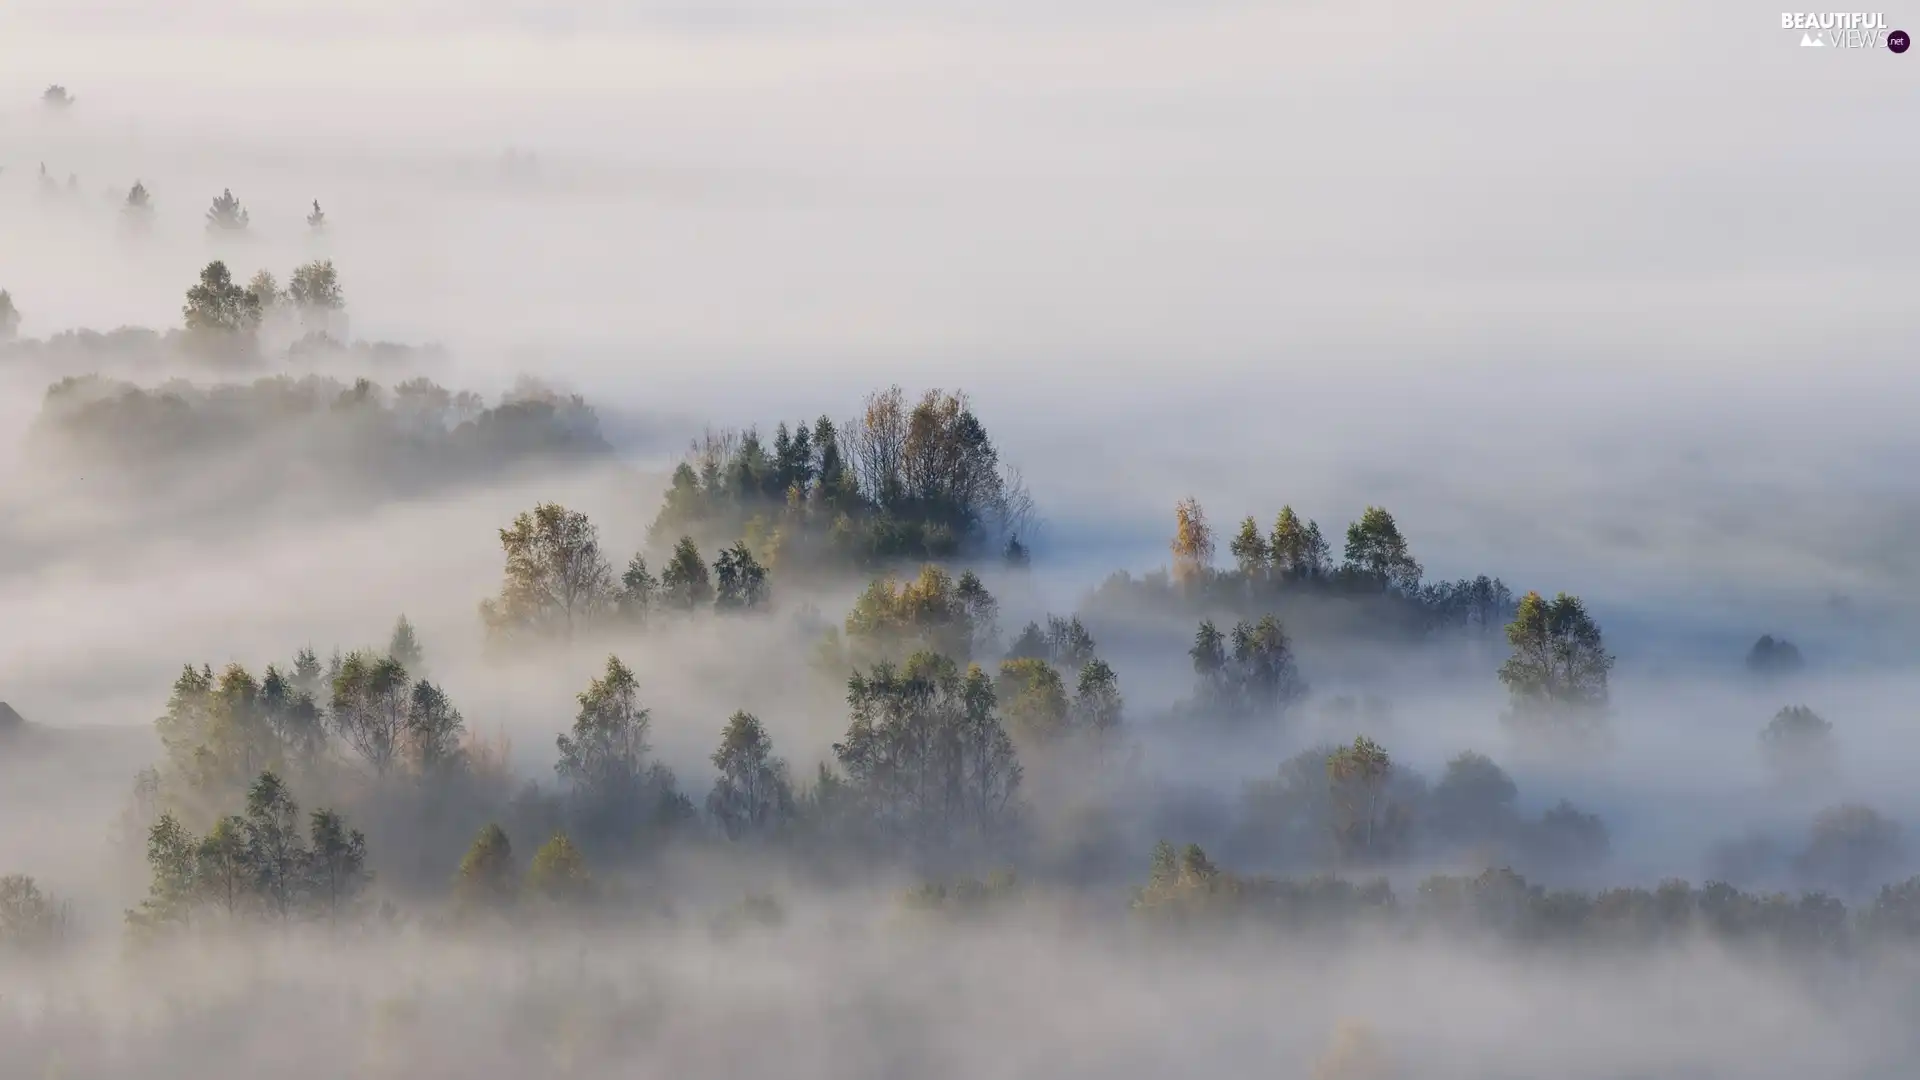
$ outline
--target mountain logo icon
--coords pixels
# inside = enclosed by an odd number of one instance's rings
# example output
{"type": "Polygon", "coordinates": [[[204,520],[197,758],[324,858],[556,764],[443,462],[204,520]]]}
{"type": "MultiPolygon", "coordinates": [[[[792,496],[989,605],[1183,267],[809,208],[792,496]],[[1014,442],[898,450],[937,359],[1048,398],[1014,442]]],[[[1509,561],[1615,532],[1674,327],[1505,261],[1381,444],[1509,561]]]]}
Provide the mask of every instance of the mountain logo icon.
{"type": "Polygon", "coordinates": [[[1822,38],[1816,37],[1809,33],[1803,33],[1802,47],[1824,47],[1825,43],[1822,38]]]}

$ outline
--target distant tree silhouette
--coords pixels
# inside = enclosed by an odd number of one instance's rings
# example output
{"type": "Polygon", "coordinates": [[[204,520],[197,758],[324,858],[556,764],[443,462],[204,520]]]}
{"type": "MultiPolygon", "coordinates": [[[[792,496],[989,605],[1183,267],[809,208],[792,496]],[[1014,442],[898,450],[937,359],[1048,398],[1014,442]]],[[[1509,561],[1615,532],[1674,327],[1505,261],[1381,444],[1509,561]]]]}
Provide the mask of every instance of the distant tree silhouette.
{"type": "Polygon", "coordinates": [[[0,341],[12,340],[16,336],[21,317],[15,306],[10,293],[5,290],[0,290],[0,341]]]}
{"type": "Polygon", "coordinates": [[[250,224],[250,215],[228,188],[223,190],[222,195],[214,199],[206,216],[208,232],[219,233],[246,233],[250,224]]]}
{"type": "Polygon", "coordinates": [[[122,212],[128,222],[136,227],[143,229],[150,225],[153,214],[150,193],[141,181],[136,180],[127,193],[122,212]]]}
{"type": "Polygon", "coordinates": [[[1777,639],[1769,634],[1763,634],[1754,644],[1747,654],[1746,664],[1749,671],[1762,676],[1776,676],[1796,673],[1804,667],[1804,659],[1796,646],[1783,638],[1777,639]]]}
{"type": "Polygon", "coordinates": [[[312,202],[312,212],[305,218],[312,232],[318,233],[326,230],[326,217],[317,199],[312,202]]]}
{"type": "Polygon", "coordinates": [[[47,87],[40,98],[45,106],[58,110],[63,110],[71,106],[77,100],[63,85],[54,84],[47,87]]]}

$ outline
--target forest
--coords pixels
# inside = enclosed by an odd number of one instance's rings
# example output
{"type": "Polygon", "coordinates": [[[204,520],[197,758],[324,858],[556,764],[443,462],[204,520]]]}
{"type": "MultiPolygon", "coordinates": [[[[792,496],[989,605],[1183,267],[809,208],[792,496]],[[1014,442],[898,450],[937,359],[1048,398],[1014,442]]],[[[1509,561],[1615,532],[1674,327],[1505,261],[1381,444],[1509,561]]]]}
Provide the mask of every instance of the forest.
{"type": "Polygon", "coordinates": [[[42,1080],[472,1077],[1139,1078],[1218,1072],[1322,1080],[1895,1080],[1920,1061],[1920,801],[1911,785],[1920,497],[1907,473],[1900,254],[1887,232],[1775,224],[1806,184],[1853,190],[1912,178],[1886,151],[1879,67],[1860,54],[1814,81],[1746,40],[1690,66],[1568,10],[1527,16],[1564,45],[1545,68],[1441,12],[1401,11],[1386,38],[1318,9],[727,4],[724,10],[478,3],[455,19],[412,0],[349,11],[291,4],[136,13],[112,35],[52,3],[0,17],[23,62],[0,86],[0,1076],[42,1080]],[[1735,109],[1783,92],[1834,120],[1826,156],[1785,164],[1735,109]]]}

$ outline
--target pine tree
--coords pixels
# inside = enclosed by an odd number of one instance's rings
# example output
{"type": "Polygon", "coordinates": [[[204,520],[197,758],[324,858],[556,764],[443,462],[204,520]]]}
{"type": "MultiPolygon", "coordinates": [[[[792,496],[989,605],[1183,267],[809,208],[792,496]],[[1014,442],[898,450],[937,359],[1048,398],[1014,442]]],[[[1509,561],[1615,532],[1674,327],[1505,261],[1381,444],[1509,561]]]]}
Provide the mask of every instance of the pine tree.
{"type": "Polygon", "coordinates": [[[312,202],[312,210],[306,219],[311,231],[315,233],[325,232],[327,226],[326,217],[317,199],[312,202]]]}
{"type": "Polygon", "coordinates": [[[0,289],[0,342],[12,341],[17,334],[21,321],[21,317],[10,294],[5,289],[0,289]]]}
{"type": "Polygon", "coordinates": [[[206,215],[207,228],[209,232],[236,235],[246,233],[250,224],[250,216],[230,190],[225,188],[221,196],[215,198],[206,215]]]}
{"type": "Polygon", "coordinates": [[[404,612],[398,618],[391,634],[386,654],[414,676],[424,675],[423,653],[414,628],[404,612]]]}
{"type": "Polygon", "coordinates": [[[725,610],[749,610],[764,605],[767,596],[766,571],[755,559],[745,542],[741,540],[721,553],[714,565],[716,583],[715,608],[725,610]]]}

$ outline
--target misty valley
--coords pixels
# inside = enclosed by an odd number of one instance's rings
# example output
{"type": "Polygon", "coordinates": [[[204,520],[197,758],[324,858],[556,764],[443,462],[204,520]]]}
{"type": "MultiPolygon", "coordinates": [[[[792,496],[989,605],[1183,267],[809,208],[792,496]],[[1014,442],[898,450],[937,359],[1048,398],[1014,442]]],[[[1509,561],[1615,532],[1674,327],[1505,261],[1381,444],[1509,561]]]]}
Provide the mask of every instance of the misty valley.
{"type": "MultiPolygon", "coordinates": [[[[1551,318],[1515,331],[1396,240],[1391,268],[1299,221],[1300,266],[1266,224],[1276,196],[1188,173],[1299,169],[1289,202],[1362,221],[1398,150],[1327,173],[1250,154],[1277,93],[1348,94],[1345,67],[1272,74],[1234,43],[1291,26],[1274,13],[1012,15],[748,3],[725,15],[552,11],[612,37],[608,52],[509,5],[479,4],[472,56],[374,48],[441,18],[403,3],[366,37],[293,34],[266,10],[180,32],[230,72],[193,76],[82,58],[91,38],[44,4],[10,17],[81,71],[0,105],[0,1077],[46,1080],[386,1077],[1167,1077],[1203,1072],[1324,1080],[1906,1078],[1920,1061],[1920,801],[1912,790],[1916,496],[1900,464],[1917,451],[1866,405],[1831,423],[1800,383],[1613,366],[1610,311],[1577,343],[1551,318]],[[393,86],[302,88],[298,57],[357,57],[393,86]],[[933,72],[947,50],[1005,69],[1004,92],[903,71],[894,49],[933,72]],[[1432,362],[1421,337],[1528,358],[1432,362]],[[1271,304],[1332,337],[1238,316],[1271,304]],[[660,144],[624,153],[624,107],[660,144]],[[1406,315],[1365,350],[1341,341],[1406,315]]],[[[1459,200],[1491,169],[1453,162],[1439,134],[1404,152],[1460,171],[1382,201],[1459,200]]],[[[1899,400],[1899,379],[1862,360],[1819,400],[1899,400]]],[[[1469,236],[1497,264],[1517,233],[1469,236]]]]}

